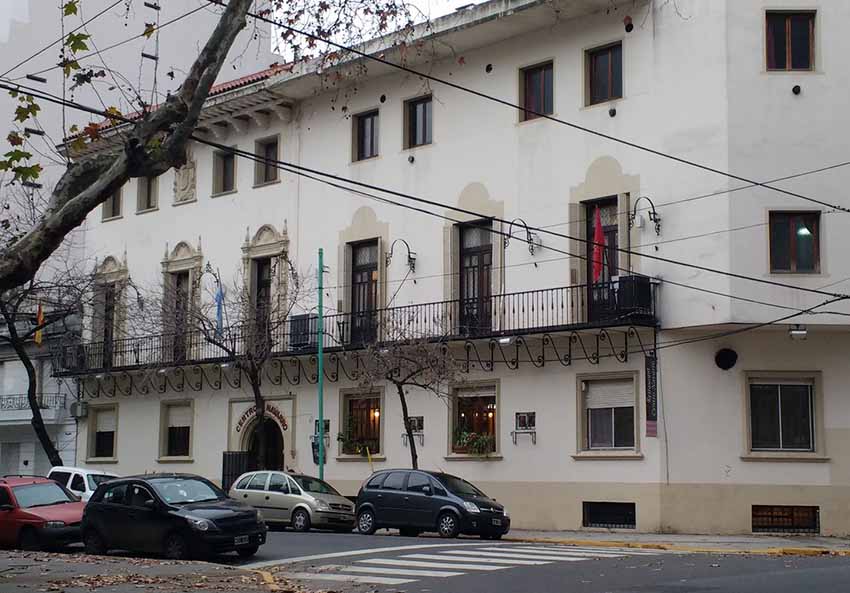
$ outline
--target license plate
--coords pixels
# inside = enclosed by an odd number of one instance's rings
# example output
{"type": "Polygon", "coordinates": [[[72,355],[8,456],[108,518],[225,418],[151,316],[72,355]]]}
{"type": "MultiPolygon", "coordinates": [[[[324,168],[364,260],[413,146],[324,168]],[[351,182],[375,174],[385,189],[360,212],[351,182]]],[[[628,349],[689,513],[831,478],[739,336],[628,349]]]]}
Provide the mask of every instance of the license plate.
{"type": "Polygon", "coordinates": [[[493,525],[497,526],[501,526],[502,524],[502,520],[500,519],[493,519],[492,522],[493,525]]]}
{"type": "Polygon", "coordinates": [[[249,536],[245,535],[246,536],[238,536],[234,538],[234,545],[245,545],[249,543],[249,536]]]}

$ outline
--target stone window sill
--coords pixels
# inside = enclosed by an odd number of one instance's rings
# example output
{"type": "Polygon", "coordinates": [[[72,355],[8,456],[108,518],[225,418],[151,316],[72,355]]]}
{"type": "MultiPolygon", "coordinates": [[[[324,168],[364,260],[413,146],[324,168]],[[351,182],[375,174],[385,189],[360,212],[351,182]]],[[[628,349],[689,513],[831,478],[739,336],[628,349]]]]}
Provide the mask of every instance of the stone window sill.
{"type": "Polygon", "coordinates": [[[499,461],[503,459],[502,454],[493,453],[495,454],[483,455],[454,454],[444,456],[445,461],[477,461],[481,462],[494,461],[499,461]]]}
{"type": "Polygon", "coordinates": [[[181,206],[198,202],[197,198],[194,198],[190,200],[185,200],[177,202],[173,202],[171,206],[181,206]]]}
{"type": "Polygon", "coordinates": [[[571,456],[575,460],[579,461],[590,460],[640,460],[644,459],[644,455],[640,452],[636,451],[598,450],[582,451],[571,456]]]}
{"type": "MultiPolygon", "coordinates": [[[[370,457],[359,455],[340,455],[336,457],[336,461],[341,462],[369,462],[370,457]]],[[[382,462],[386,461],[386,457],[382,455],[377,456],[372,456],[371,459],[374,462],[382,462]]]]}
{"type": "Polygon", "coordinates": [[[251,189],[256,189],[274,185],[279,184],[283,181],[279,178],[271,181],[255,182],[251,189]]]}
{"type": "Polygon", "coordinates": [[[159,463],[193,463],[195,459],[191,456],[164,456],[162,457],[158,457],[156,461],[159,463]]]}
{"type": "Polygon", "coordinates": [[[803,462],[822,463],[831,461],[829,457],[818,453],[770,452],[750,452],[740,456],[740,460],[748,462],[803,462]]]}
{"type": "Polygon", "coordinates": [[[140,215],[158,211],[159,209],[157,205],[156,207],[154,207],[136,211],[136,215],[140,215]]]}
{"type": "Polygon", "coordinates": [[[109,458],[87,458],[86,461],[87,464],[113,464],[118,463],[118,459],[114,457],[109,458]]]}
{"type": "Polygon", "coordinates": [[[102,218],[102,222],[109,222],[117,220],[123,218],[123,215],[116,215],[118,216],[114,216],[102,218]]]}
{"type": "Polygon", "coordinates": [[[211,194],[211,198],[216,198],[236,194],[237,192],[236,188],[228,191],[216,193],[211,194]]]}

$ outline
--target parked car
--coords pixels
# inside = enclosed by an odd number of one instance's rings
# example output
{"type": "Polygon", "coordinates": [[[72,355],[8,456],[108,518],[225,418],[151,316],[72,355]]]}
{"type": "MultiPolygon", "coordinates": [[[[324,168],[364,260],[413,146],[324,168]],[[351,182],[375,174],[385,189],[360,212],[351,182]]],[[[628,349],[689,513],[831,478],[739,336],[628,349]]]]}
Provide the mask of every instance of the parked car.
{"type": "Polygon", "coordinates": [[[373,533],[379,528],[398,528],[404,536],[417,536],[420,532],[436,531],[442,537],[453,538],[461,534],[479,535],[482,539],[499,539],[510,530],[510,517],[504,507],[467,481],[449,474],[415,470],[382,470],[373,474],[360,489],[357,499],[357,525],[360,532],[368,535],[373,533]]]}
{"type": "Polygon", "coordinates": [[[6,476],[0,480],[0,547],[16,547],[26,550],[37,550],[63,546],[80,540],[80,525],[85,504],[63,486],[45,477],[27,476],[6,476]]]}
{"type": "Polygon", "coordinates": [[[351,532],[355,525],[354,504],[325,482],[316,478],[300,474],[289,474],[279,471],[255,471],[243,474],[234,483],[229,492],[230,496],[262,510],[267,522],[282,525],[289,525],[297,531],[307,532],[312,528],[327,529],[343,532],[351,532]]]}
{"type": "Polygon", "coordinates": [[[69,490],[73,493],[81,498],[84,502],[89,500],[99,484],[118,477],[117,474],[107,472],[99,470],[92,470],[74,467],[56,466],[51,469],[47,477],[55,481],[69,490]]]}
{"type": "Polygon", "coordinates": [[[235,551],[242,557],[250,557],[265,543],[267,530],[262,514],[254,508],[228,498],[223,491],[204,478],[189,474],[150,474],[116,479],[100,485],[86,506],[82,521],[82,537],[87,553],[103,555],[113,548],[145,553],[162,554],[171,559],[182,559],[235,551]]]}

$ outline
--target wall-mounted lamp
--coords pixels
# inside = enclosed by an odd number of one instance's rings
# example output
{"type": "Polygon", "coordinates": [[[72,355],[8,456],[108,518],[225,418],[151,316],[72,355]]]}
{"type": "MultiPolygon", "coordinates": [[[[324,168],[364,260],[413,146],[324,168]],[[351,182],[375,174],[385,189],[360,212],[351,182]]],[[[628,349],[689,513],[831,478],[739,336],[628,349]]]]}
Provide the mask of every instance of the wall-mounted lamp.
{"type": "Polygon", "coordinates": [[[793,326],[789,330],[789,337],[793,340],[798,341],[802,341],[807,339],[807,329],[805,325],[798,324],[793,326]]]}
{"type": "Polygon", "coordinates": [[[417,253],[411,250],[410,246],[406,240],[400,238],[393,241],[389,251],[386,255],[386,266],[389,267],[393,255],[395,244],[398,242],[402,242],[407,250],[407,265],[411,273],[415,273],[417,253]]]}
{"type": "Polygon", "coordinates": [[[532,232],[525,221],[521,218],[516,218],[510,222],[507,235],[504,237],[503,242],[504,247],[507,248],[513,235],[512,234],[514,224],[520,225],[525,228],[526,236],[524,241],[528,247],[529,253],[533,256],[536,250],[542,249],[543,245],[539,234],[532,232]]]}
{"type": "Polygon", "coordinates": [[[650,221],[654,223],[656,235],[660,236],[661,226],[661,217],[657,212],[653,202],[648,196],[641,196],[635,201],[632,212],[629,215],[629,227],[643,228],[643,221],[642,216],[638,214],[638,205],[642,199],[649,202],[651,209],[648,216],[650,221]]]}

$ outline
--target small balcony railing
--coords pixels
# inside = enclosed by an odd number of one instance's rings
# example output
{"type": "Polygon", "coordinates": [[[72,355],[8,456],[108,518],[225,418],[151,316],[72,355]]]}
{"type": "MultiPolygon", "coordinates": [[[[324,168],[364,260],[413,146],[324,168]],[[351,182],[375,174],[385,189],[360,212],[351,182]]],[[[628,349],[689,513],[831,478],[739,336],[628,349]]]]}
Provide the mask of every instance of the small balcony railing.
{"type": "MultiPolygon", "coordinates": [[[[361,349],[372,344],[404,340],[462,340],[561,332],[590,328],[634,325],[653,326],[657,323],[655,307],[654,286],[646,276],[624,276],[615,281],[495,295],[485,298],[461,299],[408,305],[377,310],[328,315],[324,317],[323,346],[326,352],[361,349]]],[[[318,344],[318,317],[314,315],[291,315],[284,323],[271,323],[263,333],[248,325],[225,328],[222,338],[227,345],[226,350],[207,338],[199,331],[155,335],[94,343],[63,345],[54,350],[58,374],[79,374],[115,369],[170,366],[229,360],[234,352],[248,356],[254,348],[275,356],[296,356],[316,353],[318,344]]]]}
{"type": "MultiPolygon", "coordinates": [[[[27,394],[5,394],[0,396],[0,411],[9,410],[26,410],[30,408],[29,402],[27,394]]],[[[37,396],[38,406],[41,409],[63,409],[65,406],[66,396],[63,394],[43,394],[37,396]]]]}

